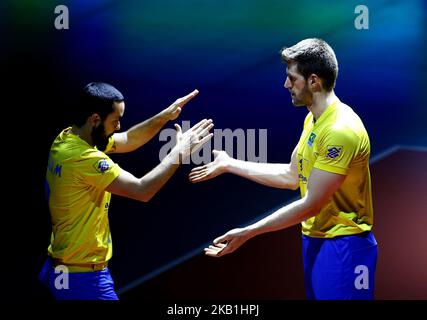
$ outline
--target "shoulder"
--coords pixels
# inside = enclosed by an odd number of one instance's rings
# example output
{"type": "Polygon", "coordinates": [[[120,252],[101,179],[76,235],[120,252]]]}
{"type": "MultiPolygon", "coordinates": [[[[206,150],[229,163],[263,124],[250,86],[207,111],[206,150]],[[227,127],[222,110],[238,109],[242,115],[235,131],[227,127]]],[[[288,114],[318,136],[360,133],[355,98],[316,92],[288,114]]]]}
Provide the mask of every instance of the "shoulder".
{"type": "Polygon", "coordinates": [[[322,139],[320,139],[322,145],[327,146],[340,146],[354,150],[363,145],[369,145],[369,137],[361,119],[353,110],[353,109],[344,103],[340,103],[335,110],[335,114],[325,128],[322,139]]]}
{"type": "Polygon", "coordinates": [[[338,106],[337,105],[335,124],[338,128],[340,126],[344,127],[344,126],[348,129],[352,129],[356,131],[361,129],[362,127],[364,130],[364,126],[362,121],[358,114],[351,107],[344,103],[340,102],[338,106]]]}
{"type": "Polygon", "coordinates": [[[306,116],[304,120],[303,127],[304,130],[308,125],[309,124],[313,121],[313,116],[311,112],[309,112],[306,116]]]}
{"type": "Polygon", "coordinates": [[[97,148],[91,148],[85,150],[80,153],[79,157],[82,161],[85,160],[100,160],[104,159],[110,161],[112,161],[109,156],[105,153],[96,149],[97,148]]]}
{"type": "Polygon", "coordinates": [[[110,172],[116,173],[118,166],[109,156],[102,152],[94,148],[86,150],[80,154],[80,157],[75,159],[74,165],[76,169],[84,175],[94,175],[99,174],[103,175],[110,172]]]}
{"type": "Polygon", "coordinates": [[[336,107],[334,116],[332,117],[327,126],[325,131],[330,134],[339,135],[359,137],[360,133],[364,133],[366,131],[362,121],[358,115],[354,111],[351,107],[341,102],[336,107]]]}

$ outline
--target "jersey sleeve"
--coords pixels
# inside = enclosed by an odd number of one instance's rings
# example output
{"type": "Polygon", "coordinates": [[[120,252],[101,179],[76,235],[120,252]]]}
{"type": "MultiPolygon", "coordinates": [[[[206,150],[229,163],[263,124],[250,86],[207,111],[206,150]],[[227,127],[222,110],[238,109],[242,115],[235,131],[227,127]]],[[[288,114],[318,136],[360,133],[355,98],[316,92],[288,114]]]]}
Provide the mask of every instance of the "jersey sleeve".
{"type": "Polygon", "coordinates": [[[357,153],[359,144],[359,139],[353,132],[342,129],[332,129],[326,134],[318,145],[318,155],[314,164],[315,168],[334,173],[346,175],[357,153]]]}
{"type": "Polygon", "coordinates": [[[89,185],[94,186],[100,189],[105,189],[113,181],[119,176],[120,172],[120,167],[109,158],[105,153],[95,150],[84,153],[79,164],[79,171],[80,179],[85,183],[89,185]]]}

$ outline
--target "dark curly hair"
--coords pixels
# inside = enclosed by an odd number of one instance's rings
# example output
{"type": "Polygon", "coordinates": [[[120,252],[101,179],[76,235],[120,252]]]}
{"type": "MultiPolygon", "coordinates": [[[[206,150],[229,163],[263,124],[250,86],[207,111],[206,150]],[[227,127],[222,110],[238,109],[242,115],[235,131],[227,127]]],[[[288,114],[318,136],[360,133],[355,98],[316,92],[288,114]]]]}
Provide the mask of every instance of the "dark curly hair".
{"type": "Polygon", "coordinates": [[[101,82],[91,82],[84,87],[79,98],[78,104],[74,110],[73,120],[73,124],[79,127],[83,126],[86,122],[88,117],[95,113],[99,115],[102,121],[113,111],[113,103],[125,101],[123,95],[116,88],[109,84],[101,82]]]}

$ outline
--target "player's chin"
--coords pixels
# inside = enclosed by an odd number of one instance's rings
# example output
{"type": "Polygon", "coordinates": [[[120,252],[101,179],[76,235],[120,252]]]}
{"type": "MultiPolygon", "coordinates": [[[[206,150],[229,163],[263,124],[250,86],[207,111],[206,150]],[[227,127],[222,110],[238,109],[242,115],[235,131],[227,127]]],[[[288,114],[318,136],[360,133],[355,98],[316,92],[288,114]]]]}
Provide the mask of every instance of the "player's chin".
{"type": "Polygon", "coordinates": [[[302,101],[294,99],[293,97],[292,100],[292,104],[297,107],[302,106],[306,105],[302,102],[302,101]]]}

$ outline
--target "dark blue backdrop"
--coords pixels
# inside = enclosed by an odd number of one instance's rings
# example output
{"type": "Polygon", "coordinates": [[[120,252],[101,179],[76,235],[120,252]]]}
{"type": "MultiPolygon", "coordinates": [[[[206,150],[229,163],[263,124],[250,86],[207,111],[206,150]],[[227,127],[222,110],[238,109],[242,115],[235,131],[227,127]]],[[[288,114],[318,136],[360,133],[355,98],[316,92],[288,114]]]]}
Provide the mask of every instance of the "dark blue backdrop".
{"type": "MultiPolygon", "coordinates": [[[[76,94],[83,85],[91,81],[104,81],[113,84],[126,96],[126,111],[121,125],[124,130],[162,110],[177,98],[196,88],[201,92],[184,110],[178,120],[195,122],[206,117],[214,119],[216,128],[268,129],[268,162],[287,162],[300,134],[306,109],[292,107],[288,92],[284,89],[285,67],[280,60],[279,50],[306,37],[322,37],[335,49],[340,68],[336,91],[341,100],[352,106],[363,120],[371,137],[372,154],[376,155],[396,144],[427,145],[425,123],[427,116],[423,81],[426,75],[426,24],[425,5],[423,1],[365,1],[370,13],[369,30],[357,30],[354,25],[356,1],[240,1],[82,1],[45,1],[41,4],[23,1],[8,6],[7,17],[14,22],[13,28],[5,31],[12,44],[8,67],[21,75],[20,82],[13,82],[17,99],[24,99],[17,105],[26,112],[24,121],[30,131],[36,125],[39,143],[36,147],[24,139],[19,140],[28,148],[34,148],[37,156],[33,161],[29,192],[37,210],[29,219],[39,227],[33,244],[37,262],[41,263],[49,237],[49,219],[42,192],[48,149],[56,134],[69,123],[67,116],[76,94]],[[70,14],[70,30],[55,30],[53,23],[55,18],[54,9],[57,4],[67,4],[70,14]]],[[[147,278],[181,258],[197,252],[207,243],[230,228],[244,224],[297,196],[297,192],[271,189],[231,176],[221,176],[215,180],[195,185],[188,183],[187,176],[193,165],[185,165],[150,203],[146,204],[114,196],[110,211],[114,250],[111,267],[119,289],[142,277],[147,278]]],[[[140,177],[157,164],[162,143],[156,138],[139,150],[130,154],[112,156],[120,166],[140,177]]]]}

